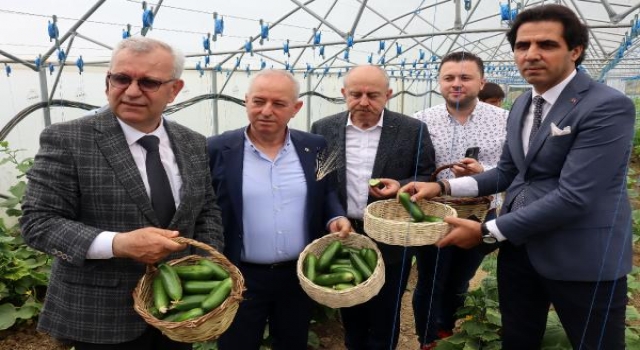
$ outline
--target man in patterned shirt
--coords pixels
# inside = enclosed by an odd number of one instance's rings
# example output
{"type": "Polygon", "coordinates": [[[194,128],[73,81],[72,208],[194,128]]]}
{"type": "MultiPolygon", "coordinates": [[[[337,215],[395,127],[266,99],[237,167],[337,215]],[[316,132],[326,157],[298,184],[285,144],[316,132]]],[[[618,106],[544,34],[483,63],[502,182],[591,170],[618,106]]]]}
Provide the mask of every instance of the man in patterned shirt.
{"type": "MultiPolygon", "coordinates": [[[[471,53],[459,51],[444,56],[439,71],[439,81],[441,93],[447,103],[429,108],[415,114],[414,117],[426,123],[435,149],[437,167],[449,164],[456,164],[451,167],[438,173],[438,179],[449,178],[476,174],[495,167],[499,159],[506,134],[506,122],[509,111],[478,101],[478,94],[485,84],[483,61],[471,53]],[[468,147],[479,147],[478,160],[464,157],[468,147]]],[[[427,350],[435,340],[450,335],[455,323],[454,312],[464,303],[464,297],[469,285],[469,280],[473,277],[485,254],[486,249],[479,247],[467,250],[452,246],[438,250],[435,245],[418,247],[416,255],[418,272],[418,278],[413,297],[413,304],[416,329],[421,345],[427,350]]],[[[495,217],[495,199],[487,219],[495,217]]]]}

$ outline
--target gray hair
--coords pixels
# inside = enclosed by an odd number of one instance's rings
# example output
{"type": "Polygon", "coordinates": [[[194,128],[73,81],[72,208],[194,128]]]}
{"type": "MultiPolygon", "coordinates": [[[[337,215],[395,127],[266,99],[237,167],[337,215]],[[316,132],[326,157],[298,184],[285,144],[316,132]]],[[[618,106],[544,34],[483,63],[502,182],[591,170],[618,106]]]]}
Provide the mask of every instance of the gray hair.
{"type": "Polygon", "coordinates": [[[343,86],[346,87],[346,85],[351,73],[359,68],[366,67],[373,67],[381,73],[384,78],[385,82],[386,88],[390,88],[390,78],[388,74],[382,67],[374,65],[358,65],[354,67],[353,67],[346,72],[343,79],[343,86]]]}
{"type": "Polygon", "coordinates": [[[290,72],[285,70],[266,69],[260,71],[253,75],[250,81],[248,91],[251,91],[254,83],[257,78],[278,75],[288,78],[293,84],[294,88],[294,100],[298,100],[300,92],[300,84],[290,72]]]}
{"type": "Polygon", "coordinates": [[[119,52],[126,49],[138,53],[149,53],[155,49],[159,48],[168,52],[173,56],[173,68],[172,79],[179,79],[183,71],[184,67],[185,58],[181,51],[164,42],[154,39],[146,37],[137,37],[130,37],[119,42],[113,51],[111,61],[110,68],[111,68],[115,57],[119,52]]]}

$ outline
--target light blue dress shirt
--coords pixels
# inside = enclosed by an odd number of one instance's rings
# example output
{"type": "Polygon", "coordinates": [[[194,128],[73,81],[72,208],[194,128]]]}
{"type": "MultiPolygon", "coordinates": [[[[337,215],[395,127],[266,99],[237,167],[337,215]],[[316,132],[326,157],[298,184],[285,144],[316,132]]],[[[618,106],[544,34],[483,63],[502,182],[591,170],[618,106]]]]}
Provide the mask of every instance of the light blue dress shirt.
{"type": "Polygon", "coordinates": [[[306,207],[307,185],[304,172],[295,148],[288,132],[283,147],[273,161],[253,145],[245,131],[242,189],[243,203],[243,249],[241,257],[242,261],[261,264],[267,264],[291,260],[295,260],[309,242],[306,207]]]}

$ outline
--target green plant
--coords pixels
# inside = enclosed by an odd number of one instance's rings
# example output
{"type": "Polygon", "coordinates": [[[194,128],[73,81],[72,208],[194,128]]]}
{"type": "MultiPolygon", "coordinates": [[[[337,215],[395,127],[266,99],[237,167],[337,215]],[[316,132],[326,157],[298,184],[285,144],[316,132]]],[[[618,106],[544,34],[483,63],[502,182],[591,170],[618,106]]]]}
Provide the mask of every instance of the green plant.
{"type": "MultiPolygon", "coordinates": [[[[45,254],[41,253],[26,246],[20,235],[17,222],[11,225],[7,224],[4,219],[0,217],[0,330],[6,329],[37,316],[42,306],[42,298],[48,281],[51,259],[45,254]]],[[[10,150],[6,141],[1,141],[0,146],[0,153],[5,157],[0,160],[0,166],[11,162],[19,172],[18,183],[9,188],[10,195],[4,195],[0,207],[3,207],[8,218],[18,218],[22,213],[18,206],[24,194],[26,187],[25,181],[21,180],[34,161],[30,158],[19,161],[18,156],[19,150],[10,150]]]]}

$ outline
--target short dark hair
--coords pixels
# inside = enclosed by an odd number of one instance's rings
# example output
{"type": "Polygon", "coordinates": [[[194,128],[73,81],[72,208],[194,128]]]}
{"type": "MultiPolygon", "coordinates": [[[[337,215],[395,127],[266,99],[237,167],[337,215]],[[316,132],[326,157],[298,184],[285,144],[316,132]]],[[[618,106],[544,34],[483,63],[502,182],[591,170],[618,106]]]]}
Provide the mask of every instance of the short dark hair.
{"type": "Polygon", "coordinates": [[[486,82],[482,89],[479,93],[478,97],[480,101],[486,101],[487,99],[496,98],[503,99],[505,98],[505,94],[501,87],[498,84],[490,82],[486,82]]]}
{"type": "Polygon", "coordinates": [[[484,65],[482,59],[475,55],[469,52],[463,51],[456,51],[458,52],[453,52],[446,55],[442,58],[441,63],[439,67],[439,71],[443,64],[450,61],[454,62],[471,61],[475,62],[479,69],[481,77],[484,77],[484,65]]]}
{"type": "Polygon", "coordinates": [[[563,37],[570,51],[579,46],[583,47],[582,53],[575,63],[576,67],[582,62],[586,54],[589,40],[588,28],[582,23],[574,12],[567,7],[556,4],[548,4],[529,8],[517,15],[517,16],[506,35],[513,52],[519,27],[524,23],[531,22],[552,21],[561,23],[563,26],[563,37]]]}

